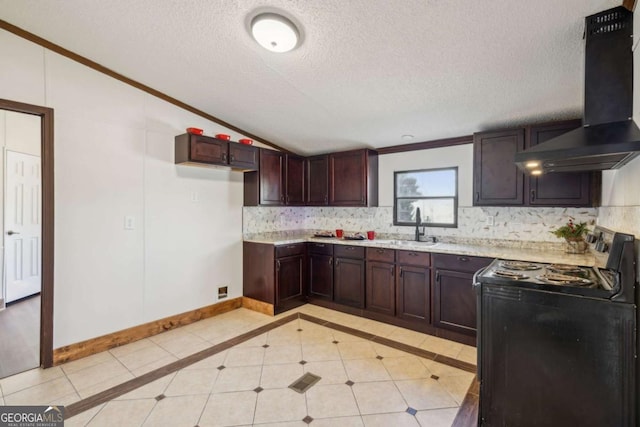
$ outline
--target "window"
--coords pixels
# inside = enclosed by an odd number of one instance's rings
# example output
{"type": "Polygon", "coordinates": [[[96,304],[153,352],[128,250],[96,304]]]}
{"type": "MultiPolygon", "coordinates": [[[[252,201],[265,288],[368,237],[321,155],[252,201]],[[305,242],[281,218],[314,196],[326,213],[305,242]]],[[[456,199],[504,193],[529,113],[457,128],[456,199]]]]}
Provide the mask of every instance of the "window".
{"type": "Polygon", "coordinates": [[[433,227],[457,227],[457,209],[458,205],[457,182],[458,167],[447,168],[407,171],[394,172],[394,225],[403,225],[412,226],[416,225],[417,208],[420,209],[421,224],[433,227]]]}

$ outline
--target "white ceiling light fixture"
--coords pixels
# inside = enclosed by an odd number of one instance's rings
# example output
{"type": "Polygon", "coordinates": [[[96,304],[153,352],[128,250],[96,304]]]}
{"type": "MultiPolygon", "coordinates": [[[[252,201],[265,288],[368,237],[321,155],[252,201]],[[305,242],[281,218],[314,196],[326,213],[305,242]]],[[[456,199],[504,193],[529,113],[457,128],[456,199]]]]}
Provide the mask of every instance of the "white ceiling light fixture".
{"type": "Polygon", "coordinates": [[[273,52],[282,53],[290,51],[297,47],[300,37],[298,29],[292,21],[281,15],[274,13],[262,13],[253,18],[251,22],[251,33],[255,40],[263,47],[268,50],[273,52]]]}

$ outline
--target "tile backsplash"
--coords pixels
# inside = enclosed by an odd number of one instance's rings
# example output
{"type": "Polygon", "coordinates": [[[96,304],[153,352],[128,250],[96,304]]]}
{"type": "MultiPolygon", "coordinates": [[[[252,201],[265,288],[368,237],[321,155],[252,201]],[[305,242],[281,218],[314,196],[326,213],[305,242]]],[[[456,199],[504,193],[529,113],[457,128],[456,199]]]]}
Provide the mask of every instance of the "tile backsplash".
{"type": "MultiPolygon", "coordinates": [[[[521,241],[560,242],[550,231],[565,224],[570,216],[577,222],[586,222],[593,227],[598,217],[598,208],[550,208],[496,207],[459,207],[458,212],[458,228],[426,227],[426,234],[445,239],[495,239],[521,241]],[[487,226],[487,220],[489,216],[493,217],[494,226],[487,226]]],[[[360,208],[315,207],[243,207],[243,233],[246,234],[303,229],[324,230],[333,230],[340,228],[346,231],[360,231],[375,230],[378,235],[406,236],[410,239],[414,232],[414,228],[405,226],[393,226],[393,207],[360,208]]]]}

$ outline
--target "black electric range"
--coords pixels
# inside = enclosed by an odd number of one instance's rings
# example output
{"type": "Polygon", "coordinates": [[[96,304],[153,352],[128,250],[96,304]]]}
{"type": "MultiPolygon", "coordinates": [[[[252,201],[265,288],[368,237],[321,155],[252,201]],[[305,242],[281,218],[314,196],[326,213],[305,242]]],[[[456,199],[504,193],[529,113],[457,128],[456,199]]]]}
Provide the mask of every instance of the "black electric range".
{"type": "Polygon", "coordinates": [[[639,426],[637,390],[640,383],[638,309],[640,298],[636,293],[635,239],[633,235],[611,232],[597,226],[590,240],[598,266],[592,267],[495,259],[487,268],[477,271],[474,282],[478,296],[478,377],[480,388],[478,425],[487,426],[629,426],[639,426]]]}
{"type": "Polygon", "coordinates": [[[517,286],[546,291],[608,299],[614,295],[617,281],[616,271],[586,266],[577,266],[565,264],[554,264],[496,259],[477,276],[477,280],[486,283],[508,286],[517,286]]]}

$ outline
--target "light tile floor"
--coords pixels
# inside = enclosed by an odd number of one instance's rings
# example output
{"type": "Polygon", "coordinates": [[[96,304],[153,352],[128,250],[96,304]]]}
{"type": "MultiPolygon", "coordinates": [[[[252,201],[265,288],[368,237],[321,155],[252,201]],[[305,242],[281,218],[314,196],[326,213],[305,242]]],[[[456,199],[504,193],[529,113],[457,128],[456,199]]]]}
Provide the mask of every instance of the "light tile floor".
{"type": "MultiPolygon", "coordinates": [[[[450,426],[474,376],[470,373],[300,319],[296,320],[180,370],[67,420],[66,426],[141,426],[231,426],[250,425],[273,426],[306,426],[305,417],[312,417],[311,426],[450,426]],[[303,395],[294,392],[287,387],[306,371],[323,378],[303,395]]],[[[401,328],[311,305],[306,305],[273,318],[243,308],[127,345],[46,370],[36,369],[0,380],[0,405],[49,404],[68,405],[186,356],[296,312],[303,313],[474,364],[476,356],[475,348],[401,328]]]]}

